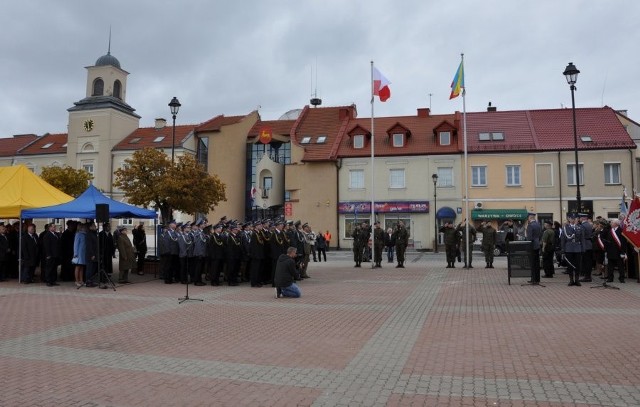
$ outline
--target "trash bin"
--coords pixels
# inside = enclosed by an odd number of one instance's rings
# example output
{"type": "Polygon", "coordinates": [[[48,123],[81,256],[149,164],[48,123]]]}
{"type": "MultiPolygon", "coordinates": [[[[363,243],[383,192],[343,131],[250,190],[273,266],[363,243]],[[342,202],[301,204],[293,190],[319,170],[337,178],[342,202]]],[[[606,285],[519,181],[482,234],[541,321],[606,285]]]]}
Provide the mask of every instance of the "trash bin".
{"type": "Polygon", "coordinates": [[[530,261],[532,242],[530,241],[513,241],[506,244],[508,266],[508,282],[510,286],[511,277],[524,277],[531,278],[531,266],[530,261]]]}

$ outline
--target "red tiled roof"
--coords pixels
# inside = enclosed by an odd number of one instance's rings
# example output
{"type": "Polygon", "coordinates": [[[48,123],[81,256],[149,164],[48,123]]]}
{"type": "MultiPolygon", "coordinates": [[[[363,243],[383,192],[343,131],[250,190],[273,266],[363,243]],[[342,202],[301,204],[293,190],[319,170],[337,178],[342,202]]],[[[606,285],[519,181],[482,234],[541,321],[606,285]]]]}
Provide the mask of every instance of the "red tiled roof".
{"type": "Polygon", "coordinates": [[[0,157],[5,157],[12,156],[16,155],[18,151],[26,146],[38,138],[38,136],[34,134],[24,134],[22,135],[15,135],[9,138],[0,138],[0,157]]]}
{"type": "Polygon", "coordinates": [[[249,131],[247,137],[249,140],[253,139],[259,135],[261,129],[265,127],[269,127],[274,135],[289,136],[292,128],[296,120],[274,120],[266,121],[258,120],[249,131]]]}
{"type": "Polygon", "coordinates": [[[345,106],[314,108],[309,108],[307,105],[299,118],[295,130],[295,141],[304,148],[305,153],[302,161],[322,161],[333,160],[336,158],[337,146],[343,138],[346,131],[348,122],[355,117],[355,106],[345,106]],[[309,141],[304,143],[301,141],[309,141]]]}
{"type": "Polygon", "coordinates": [[[21,149],[16,153],[19,155],[30,155],[53,154],[65,154],[67,150],[66,146],[68,137],[67,133],[61,133],[59,134],[45,134],[30,144],[21,149]]]}
{"type": "MultiPolygon", "coordinates": [[[[600,108],[576,108],[576,123],[579,149],[591,150],[596,149],[636,149],[635,144],[616,115],[615,111],[609,107],[600,108]],[[581,136],[589,136],[592,141],[587,143],[581,140],[581,136]]],[[[572,109],[556,109],[552,110],[536,110],[530,111],[532,121],[539,143],[540,150],[569,150],[574,148],[574,138],[572,109]]]]}
{"type": "Polygon", "coordinates": [[[218,131],[224,126],[235,124],[241,121],[245,116],[230,116],[226,117],[223,115],[219,115],[207,121],[202,123],[195,128],[195,133],[210,131],[218,131]]]}
{"type": "MultiPolygon", "coordinates": [[[[114,146],[113,150],[139,150],[147,147],[158,148],[171,148],[173,143],[173,126],[166,126],[158,129],[154,127],[140,128],[135,130],[121,141],[114,146]]],[[[189,134],[193,132],[197,125],[180,125],[175,127],[175,147],[181,146],[189,134]]]]}
{"type": "MultiPolygon", "coordinates": [[[[445,154],[459,153],[459,148],[455,138],[461,136],[453,135],[454,139],[450,146],[441,146],[437,144],[437,138],[433,130],[444,122],[455,123],[457,118],[455,114],[448,115],[432,115],[424,117],[412,116],[378,117],[374,119],[375,141],[374,150],[375,156],[395,156],[445,154]],[[387,131],[398,124],[408,130],[411,135],[405,139],[404,147],[393,147],[392,140],[388,135],[387,131]]],[[[366,157],[371,155],[369,137],[367,137],[364,148],[354,149],[351,137],[343,137],[337,153],[338,157],[366,157]]],[[[359,127],[370,133],[371,123],[371,118],[359,118],[350,120],[347,132],[359,127]]]]}
{"type": "MultiPolygon", "coordinates": [[[[535,151],[547,151],[570,150],[574,149],[574,141],[572,109],[547,109],[543,110],[528,110],[493,112],[480,112],[468,113],[467,120],[467,140],[469,152],[535,151]],[[479,141],[479,133],[502,132],[504,136],[504,140],[479,141]]],[[[614,110],[609,107],[601,108],[576,108],[576,116],[578,143],[578,148],[582,150],[603,149],[636,148],[635,144],[618,119],[614,110]],[[591,142],[583,142],[580,136],[590,136],[591,142]]]]}

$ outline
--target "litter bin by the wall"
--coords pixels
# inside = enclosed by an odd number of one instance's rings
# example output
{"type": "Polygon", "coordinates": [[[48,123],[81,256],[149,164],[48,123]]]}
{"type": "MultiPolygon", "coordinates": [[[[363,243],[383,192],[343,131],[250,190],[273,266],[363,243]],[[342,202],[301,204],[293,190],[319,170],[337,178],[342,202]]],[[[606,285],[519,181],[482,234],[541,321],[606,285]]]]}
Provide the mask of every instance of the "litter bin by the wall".
{"type": "Polygon", "coordinates": [[[531,268],[530,259],[532,243],[531,241],[513,241],[506,244],[508,266],[508,281],[509,285],[512,277],[524,277],[531,278],[531,268]]]}

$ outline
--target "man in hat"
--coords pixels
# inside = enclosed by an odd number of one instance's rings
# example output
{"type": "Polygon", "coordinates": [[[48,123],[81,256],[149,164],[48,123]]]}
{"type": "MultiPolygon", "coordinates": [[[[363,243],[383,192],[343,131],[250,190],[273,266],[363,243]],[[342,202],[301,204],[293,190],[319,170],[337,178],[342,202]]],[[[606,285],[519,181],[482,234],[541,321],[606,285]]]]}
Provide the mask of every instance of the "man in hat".
{"type": "Polygon", "coordinates": [[[534,284],[539,284],[540,280],[540,249],[541,245],[540,243],[542,232],[540,225],[536,219],[536,213],[532,212],[528,212],[528,221],[526,229],[526,238],[531,241],[530,264],[531,262],[531,278],[530,283],[534,284]]]}
{"type": "Polygon", "coordinates": [[[196,222],[192,231],[193,241],[193,259],[194,263],[192,276],[191,277],[195,286],[203,286],[205,285],[202,280],[202,274],[205,268],[205,261],[207,254],[208,238],[210,237],[201,229],[205,223],[202,219],[196,222]]]}
{"type": "Polygon", "coordinates": [[[593,253],[593,245],[592,241],[593,235],[593,225],[590,220],[588,214],[584,213],[580,213],[580,224],[584,230],[585,244],[582,259],[581,275],[582,277],[581,282],[592,282],[593,253]]]}
{"type": "Polygon", "coordinates": [[[403,221],[399,220],[393,233],[393,238],[395,242],[395,247],[397,262],[396,268],[404,268],[405,256],[405,252],[408,245],[409,236],[409,232],[406,228],[403,221]]]}
{"type": "Polygon", "coordinates": [[[456,259],[459,241],[459,236],[455,228],[453,223],[450,221],[446,221],[444,225],[440,228],[439,232],[443,234],[443,239],[445,246],[447,264],[446,268],[455,268],[455,261],[456,259]]]}
{"type": "Polygon", "coordinates": [[[581,265],[582,254],[584,250],[584,235],[582,226],[577,221],[577,215],[573,213],[567,214],[568,223],[563,226],[561,234],[561,245],[567,265],[567,269],[570,279],[569,286],[580,286],[579,276],[581,265]]]}
{"type": "Polygon", "coordinates": [[[159,253],[161,257],[162,274],[164,279],[165,284],[172,284],[174,281],[174,275],[179,272],[179,251],[178,240],[179,236],[177,230],[177,224],[175,220],[171,220],[160,237],[159,248],[159,253]]]}
{"type": "Polygon", "coordinates": [[[190,223],[187,222],[181,226],[178,241],[180,265],[180,283],[185,284],[189,283],[189,278],[194,265],[193,254],[193,238],[191,234],[191,228],[190,223]]]}
{"type": "Polygon", "coordinates": [[[257,288],[262,287],[262,261],[264,260],[265,244],[266,244],[262,236],[263,226],[261,221],[256,221],[249,237],[249,243],[248,254],[250,258],[250,278],[249,278],[251,286],[257,288]]]}
{"type": "Polygon", "coordinates": [[[33,282],[35,270],[39,262],[39,255],[40,249],[38,239],[38,237],[35,232],[35,227],[32,223],[27,226],[27,232],[23,234],[22,238],[21,257],[21,270],[20,283],[29,284],[33,282]]]}
{"type": "Polygon", "coordinates": [[[242,261],[243,254],[242,243],[240,234],[240,227],[237,223],[233,222],[228,225],[229,231],[227,237],[227,241],[225,246],[226,252],[227,269],[226,269],[228,285],[231,286],[238,286],[238,276],[241,259],[242,261]]]}
{"type": "Polygon", "coordinates": [[[143,220],[141,221],[136,228],[133,229],[132,233],[134,249],[136,250],[137,260],[137,275],[144,275],[144,264],[146,256],[147,250],[146,234],[143,220]]]}
{"type": "Polygon", "coordinates": [[[275,223],[275,229],[271,232],[270,243],[270,259],[271,263],[270,272],[270,280],[275,288],[275,284],[273,283],[277,261],[281,254],[286,254],[286,252],[288,247],[287,238],[283,230],[285,222],[281,220],[275,223]]]}
{"type": "Polygon", "coordinates": [[[351,236],[353,239],[353,248],[355,267],[360,268],[363,260],[364,242],[369,239],[365,237],[367,233],[363,228],[366,224],[364,222],[361,224],[356,223],[353,231],[351,236]]]}
{"type": "Polygon", "coordinates": [[[553,278],[555,272],[554,267],[555,239],[555,233],[553,229],[553,223],[549,220],[545,220],[544,225],[544,231],[542,235],[541,242],[542,259],[544,275],[545,278],[553,278]]]}
{"type": "Polygon", "coordinates": [[[100,288],[105,289],[107,288],[107,277],[111,277],[113,270],[113,259],[115,256],[115,249],[116,251],[115,241],[111,232],[111,226],[110,222],[104,222],[101,230],[98,234],[99,249],[99,254],[101,257],[101,270],[99,270],[100,275],[99,279],[100,283],[100,288]],[[104,273],[100,272],[104,270],[104,273]]]}
{"type": "Polygon", "coordinates": [[[374,267],[381,268],[382,254],[385,244],[385,232],[381,227],[379,221],[374,222],[373,240],[374,262],[375,263],[374,267]]]}
{"type": "Polygon", "coordinates": [[[270,229],[272,223],[270,219],[263,219],[262,222],[262,229],[260,232],[261,237],[264,242],[263,251],[263,260],[261,261],[260,280],[262,285],[272,284],[271,265],[272,267],[271,252],[271,236],[272,232],[270,229]]]}
{"type": "Polygon", "coordinates": [[[222,272],[225,259],[225,243],[226,239],[222,232],[224,224],[220,223],[213,227],[213,232],[210,237],[209,244],[210,270],[210,284],[213,286],[218,286],[220,282],[220,276],[222,272]]]}

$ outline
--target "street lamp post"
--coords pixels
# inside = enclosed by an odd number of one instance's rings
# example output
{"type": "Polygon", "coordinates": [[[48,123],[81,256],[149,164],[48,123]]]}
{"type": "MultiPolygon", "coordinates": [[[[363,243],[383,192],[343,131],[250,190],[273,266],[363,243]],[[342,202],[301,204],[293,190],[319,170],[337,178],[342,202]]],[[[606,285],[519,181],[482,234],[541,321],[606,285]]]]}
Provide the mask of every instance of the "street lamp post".
{"type": "Polygon", "coordinates": [[[432,178],[434,187],[433,192],[434,190],[434,209],[433,207],[434,215],[434,252],[438,254],[438,236],[437,213],[437,185],[438,175],[433,173],[432,178]]]}
{"type": "Polygon", "coordinates": [[[574,93],[576,89],[575,83],[577,82],[577,77],[580,72],[572,62],[570,62],[565,69],[564,74],[568,83],[570,86],[572,101],[573,128],[574,136],[575,171],[576,189],[576,199],[577,207],[576,212],[581,212],[582,210],[581,204],[580,181],[579,172],[578,149],[577,127],[576,120],[575,98],[574,93]]]}
{"type": "Polygon", "coordinates": [[[171,159],[172,165],[174,164],[175,148],[175,129],[176,117],[178,113],[181,104],[175,95],[168,105],[170,108],[173,120],[172,142],[171,159]]]}

